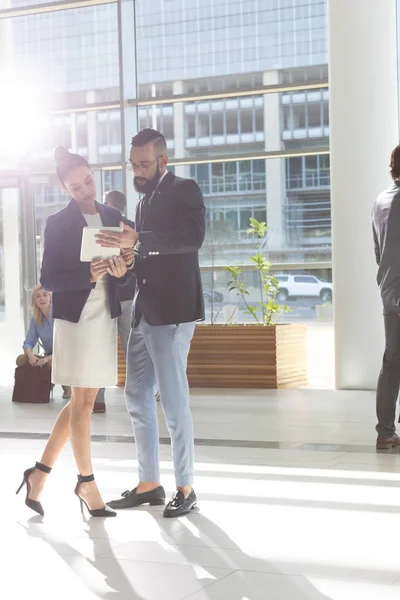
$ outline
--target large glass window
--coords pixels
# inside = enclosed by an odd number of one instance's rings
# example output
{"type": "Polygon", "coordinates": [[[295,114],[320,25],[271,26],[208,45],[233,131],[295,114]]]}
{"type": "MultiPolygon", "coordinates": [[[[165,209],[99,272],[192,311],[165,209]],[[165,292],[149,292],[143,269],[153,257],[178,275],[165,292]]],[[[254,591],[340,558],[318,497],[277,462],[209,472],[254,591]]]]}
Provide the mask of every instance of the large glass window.
{"type": "Polygon", "coordinates": [[[4,36],[4,43],[8,45],[11,67],[20,80],[24,74],[30,82],[35,82],[40,96],[46,101],[51,97],[51,108],[64,108],[77,103],[86,104],[119,99],[119,72],[118,49],[117,8],[115,3],[83,8],[17,17],[8,22],[8,36],[4,36]]]}
{"type": "Polygon", "coordinates": [[[318,90],[285,93],[281,95],[283,122],[283,139],[294,142],[296,139],[296,144],[301,145],[302,140],[312,139],[319,143],[323,142],[325,138],[329,135],[329,120],[328,101],[329,95],[327,90],[323,88],[318,90]]]}
{"type": "Polygon", "coordinates": [[[295,157],[291,158],[286,161],[286,184],[288,189],[292,190],[310,188],[325,188],[330,186],[330,178],[329,155],[316,155],[305,157],[295,157]]]}
{"type": "Polygon", "coordinates": [[[166,137],[171,155],[178,159],[204,155],[205,149],[210,156],[228,152],[234,154],[263,151],[267,145],[269,151],[278,151],[285,148],[286,142],[289,148],[300,147],[311,142],[319,146],[326,143],[329,132],[328,101],[328,93],[325,88],[310,92],[302,91],[290,93],[247,96],[184,102],[182,123],[182,111],[175,112],[172,104],[155,104],[151,106],[141,106],[139,110],[139,122],[141,127],[150,127],[154,125],[163,132],[166,137]],[[184,144],[177,149],[174,143],[174,135],[180,135],[181,131],[184,136],[184,144]],[[276,127],[277,122],[281,127],[276,127]]]}
{"type": "Polygon", "coordinates": [[[329,181],[329,157],[325,155],[296,157],[287,159],[249,160],[191,165],[186,174],[197,181],[202,189],[206,201],[208,234],[201,253],[202,266],[209,267],[208,258],[213,255],[212,248],[218,239],[218,258],[225,264],[250,265],[249,257],[254,246],[254,239],[247,233],[251,217],[267,223],[268,232],[262,248],[271,262],[304,263],[305,267],[310,261],[331,262],[331,215],[329,181]],[[282,207],[282,212],[278,211],[277,207],[282,207]]]}
{"type": "MultiPolygon", "coordinates": [[[[51,171],[54,167],[52,159],[54,147],[61,145],[87,156],[92,163],[121,161],[121,129],[119,109],[103,110],[100,106],[109,104],[119,105],[120,96],[117,5],[113,3],[68,10],[58,10],[35,14],[24,14],[13,18],[0,20],[0,69],[2,81],[0,122],[3,138],[23,136],[18,145],[9,143],[5,149],[8,160],[23,163],[26,171],[26,160],[32,161],[35,169],[51,171]],[[99,106],[99,111],[92,110],[94,106],[99,106]]],[[[25,1],[12,0],[0,8],[32,4],[25,1]]],[[[0,143],[0,155],[3,160],[4,145],[0,143]]]]}
{"type": "MultiPolygon", "coordinates": [[[[251,217],[267,222],[268,234],[262,249],[281,274],[286,272],[285,265],[296,265],[297,271],[322,277],[322,272],[307,273],[316,260],[325,264],[324,276],[330,274],[331,248],[328,59],[327,55],[326,0],[291,0],[276,2],[200,0],[136,0],[136,38],[123,39],[124,62],[127,79],[137,72],[137,99],[134,86],[120,81],[117,3],[103,4],[74,9],[40,12],[41,0],[0,0],[0,9],[22,9],[38,5],[34,13],[0,20],[0,46],[1,68],[9,71],[18,82],[19,109],[0,114],[0,129],[13,131],[12,112],[19,114],[17,123],[38,124],[40,115],[40,127],[23,126],[32,139],[21,154],[17,145],[17,157],[24,167],[39,173],[54,174],[53,149],[60,144],[85,156],[98,172],[99,195],[112,188],[124,189],[122,166],[127,157],[121,143],[136,131],[122,133],[122,125],[133,121],[122,118],[121,109],[136,112],[139,128],[156,127],[166,136],[171,167],[177,174],[194,178],[202,189],[207,207],[207,237],[201,253],[202,270],[209,275],[212,261],[220,271],[214,276],[222,282],[224,265],[238,264],[248,270],[254,243],[247,233],[251,217]],[[121,90],[129,90],[133,97],[121,98],[121,90]]],[[[40,233],[46,218],[67,202],[56,181],[35,190],[40,233]]],[[[2,78],[1,106],[5,84],[2,78]]],[[[249,282],[255,277],[249,270],[249,282]]]]}
{"type": "Polygon", "coordinates": [[[48,2],[48,0],[0,0],[0,10],[21,7],[28,7],[33,5],[37,5],[44,4],[48,2]]]}
{"type": "Polygon", "coordinates": [[[204,195],[219,193],[240,192],[238,191],[250,192],[254,190],[266,190],[266,171],[265,160],[245,160],[222,163],[191,165],[190,170],[190,177],[194,178],[199,184],[202,189],[204,195]]]}
{"type": "Polygon", "coordinates": [[[170,95],[173,81],[183,81],[185,92],[201,92],[213,90],[247,88],[262,83],[264,71],[280,71],[296,68],[297,74],[291,76],[290,80],[314,80],[326,77],[327,53],[326,14],[326,0],[302,0],[301,5],[291,3],[289,8],[282,2],[224,2],[213,0],[206,3],[202,11],[197,0],[186,0],[175,7],[170,1],[166,4],[163,0],[155,0],[149,3],[145,0],[137,0],[138,66],[139,93],[141,97],[151,97],[151,86],[157,84],[157,94],[170,95]],[[302,68],[312,65],[314,70],[306,75],[302,68]]]}
{"type": "Polygon", "coordinates": [[[63,146],[86,157],[92,164],[121,162],[122,158],[120,109],[109,110],[105,109],[96,111],[82,112],[75,112],[50,115],[43,120],[39,138],[32,140],[31,152],[32,158],[39,158],[51,172],[53,165],[53,152],[55,147],[63,146]]]}

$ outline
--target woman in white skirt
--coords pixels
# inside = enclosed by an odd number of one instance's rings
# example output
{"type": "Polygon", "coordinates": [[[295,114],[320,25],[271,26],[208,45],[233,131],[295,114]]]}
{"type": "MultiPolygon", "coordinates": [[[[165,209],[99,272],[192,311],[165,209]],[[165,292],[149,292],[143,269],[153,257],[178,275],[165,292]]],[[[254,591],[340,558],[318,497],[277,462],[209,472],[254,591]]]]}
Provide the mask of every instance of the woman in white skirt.
{"type": "Polygon", "coordinates": [[[117,210],[96,202],[96,187],[93,173],[85,159],[79,155],[70,153],[65,148],[58,148],[55,153],[58,177],[64,190],[72,197],[69,205],[48,219],[45,232],[45,243],[41,274],[41,285],[53,293],[52,314],[54,321],[54,334],[52,372],[53,384],[72,385],[71,400],[61,411],[40,461],[33,467],[25,471],[20,489],[26,484],[26,504],[39,514],[44,515],[40,497],[46,479],[65,444],[70,438],[79,474],[75,492],[92,516],[107,517],[116,515],[103,501],[94,479],[91,461],[90,440],[90,420],[95,399],[99,388],[115,386],[117,379],[117,318],[121,313],[118,289],[131,275],[126,268],[133,263],[133,250],[122,250],[121,256],[108,260],[96,259],[89,263],[79,261],[83,229],[86,225],[101,227],[121,225],[121,215],[117,210]]]}

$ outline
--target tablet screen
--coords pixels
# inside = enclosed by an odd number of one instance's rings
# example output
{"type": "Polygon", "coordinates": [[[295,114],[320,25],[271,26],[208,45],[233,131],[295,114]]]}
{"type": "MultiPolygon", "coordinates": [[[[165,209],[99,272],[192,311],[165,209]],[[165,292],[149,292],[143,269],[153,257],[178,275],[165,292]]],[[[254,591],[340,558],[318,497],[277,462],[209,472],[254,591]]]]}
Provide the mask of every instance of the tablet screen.
{"type": "Polygon", "coordinates": [[[123,229],[119,227],[85,227],[83,230],[81,250],[80,258],[81,262],[90,262],[95,258],[108,259],[120,255],[120,248],[104,248],[97,243],[95,236],[102,231],[112,231],[121,233],[123,229]]]}

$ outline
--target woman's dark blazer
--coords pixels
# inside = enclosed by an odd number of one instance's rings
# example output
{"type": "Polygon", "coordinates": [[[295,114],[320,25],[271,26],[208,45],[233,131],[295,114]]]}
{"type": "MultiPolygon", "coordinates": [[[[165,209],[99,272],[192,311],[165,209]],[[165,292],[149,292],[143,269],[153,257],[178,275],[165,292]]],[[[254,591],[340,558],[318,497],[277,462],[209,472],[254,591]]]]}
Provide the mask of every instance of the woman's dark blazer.
{"type": "MultiPolygon", "coordinates": [[[[75,323],[79,322],[81,314],[91,291],[97,285],[91,282],[90,263],[80,261],[81,242],[83,229],[87,224],[76,202],[72,200],[65,208],[48,218],[44,236],[44,251],[41,270],[41,284],[44,288],[52,293],[52,318],[65,320],[75,323]]],[[[125,284],[126,277],[117,279],[107,274],[107,280],[111,318],[117,318],[121,313],[121,309],[117,286],[125,284]]],[[[121,220],[125,221],[118,210],[96,202],[96,207],[101,217],[103,227],[119,226],[121,220]]]]}

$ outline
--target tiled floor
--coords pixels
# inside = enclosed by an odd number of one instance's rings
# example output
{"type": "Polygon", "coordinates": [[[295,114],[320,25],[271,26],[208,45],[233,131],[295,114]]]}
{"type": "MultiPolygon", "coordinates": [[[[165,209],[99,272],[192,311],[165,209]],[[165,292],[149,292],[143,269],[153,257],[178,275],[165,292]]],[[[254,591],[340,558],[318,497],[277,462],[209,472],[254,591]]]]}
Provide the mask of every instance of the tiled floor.
{"type": "MultiPolygon", "coordinates": [[[[9,389],[0,391],[0,432],[9,432],[7,437],[0,437],[0,565],[0,596],[6,600],[22,597],[43,600],[63,599],[146,600],[393,600],[400,595],[400,563],[397,538],[400,521],[400,453],[376,453],[374,446],[374,397],[373,393],[320,391],[251,392],[193,391],[192,400],[196,437],[196,487],[200,509],[182,520],[164,520],[161,507],[119,512],[117,519],[83,519],[73,490],[76,474],[71,450],[68,446],[50,477],[43,499],[46,514],[43,519],[26,509],[22,496],[14,496],[24,469],[38,460],[44,441],[30,438],[29,433],[47,434],[62,403],[58,397],[48,406],[11,405],[9,389]],[[20,440],[11,433],[25,433],[20,440]]],[[[93,416],[93,433],[103,437],[93,444],[93,460],[98,483],[107,500],[136,484],[135,446],[122,438],[132,435],[121,392],[108,393],[108,413],[93,416]]],[[[174,486],[169,444],[161,444],[162,478],[169,495],[174,486]]],[[[161,435],[168,433],[162,424],[161,435]]]]}

